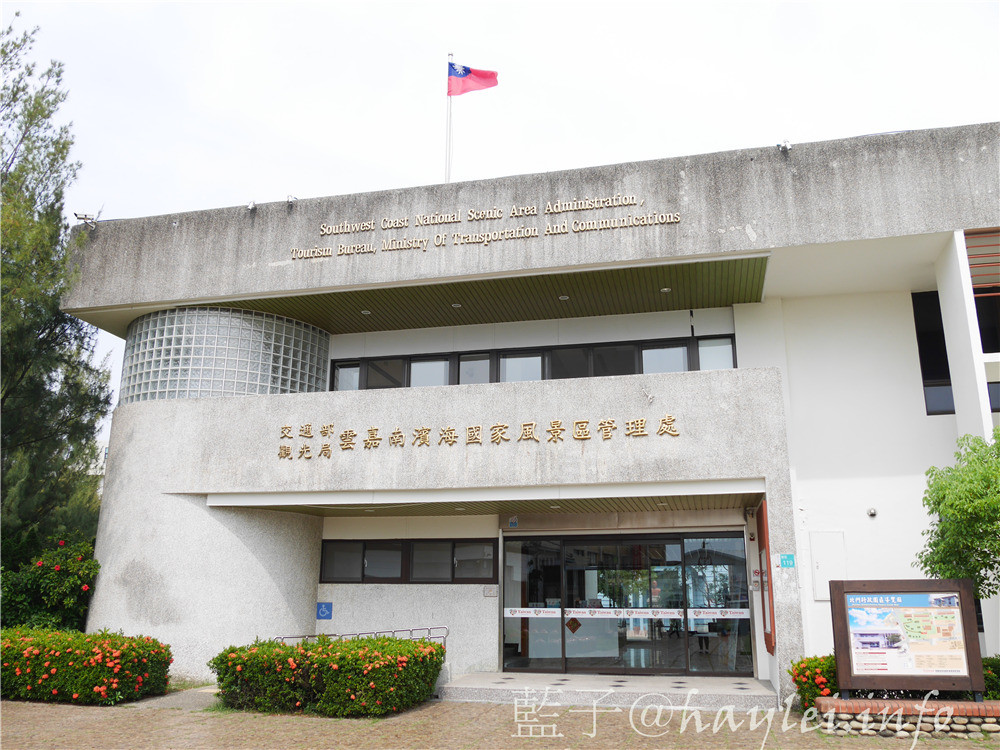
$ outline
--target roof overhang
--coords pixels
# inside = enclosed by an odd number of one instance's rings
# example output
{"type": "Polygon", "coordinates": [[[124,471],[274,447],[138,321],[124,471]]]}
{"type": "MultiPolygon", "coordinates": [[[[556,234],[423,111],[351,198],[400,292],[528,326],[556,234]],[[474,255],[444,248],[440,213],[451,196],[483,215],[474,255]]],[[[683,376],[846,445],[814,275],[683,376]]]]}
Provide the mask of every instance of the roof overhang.
{"type": "Polygon", "coordinates": [[[144,305],[71,311],[79,318],[123,338],[131,321],[152,311],[176,307],[217,306],[271,313],[309,323],[333,334],[338,334],[641,313],[721,307],[761,301],[768,258],[767,254],[733,258],[608,267],[573,271],[562,270],[524,275],[424,282],[419,284],[384,286],[238,299],[205,299],[144,305]]]}

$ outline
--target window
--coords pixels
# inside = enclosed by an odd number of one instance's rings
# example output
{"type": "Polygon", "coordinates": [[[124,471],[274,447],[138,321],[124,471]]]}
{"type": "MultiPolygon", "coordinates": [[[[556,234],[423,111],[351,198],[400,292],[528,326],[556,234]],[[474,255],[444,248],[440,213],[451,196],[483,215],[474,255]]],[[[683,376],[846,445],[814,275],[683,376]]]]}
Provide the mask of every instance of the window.
{"type": "Polygon", "coordinates": [[[688,370],[687,346],[670,346],[668,347],[647,347],[642,350],[642,370],[643,374],[658,373],[684,372],[688,370]]]}
{"type": "Polygon", "coordinates": [[[410,371],[410,387],[446,385],[449,383],[449,359],[435,359],[431,360],[412,360],[410,371]]]}
{"type": "Polygon", "coordinates": [[[403,546],[401,542],[393,541],[365,542],[364,567],[364,582],[400,582],[403,577],[403,546]]]}
{"type": "Polygon", "coordinates": [[[698,341],[699,363],[699,369],[703,371],[707,370],[730,369],[734,367],[732,344],[730,338],[720,338],[702,339],[698,341]]]}
{"type": "Polygon", "coordinates": [[[550,367],[549,378],[554,379],[590,377],[590,348],[577,347],[553,349],[550,355],[550,367]]]}
{"type": "Polygon", "coordinates": [[[363,542],[324,542],[322,551],[321,574],[321,581],[361,581],[363,568],[363,542]]]}
{"type": "Polygon", "coordinates": [[[735,338],[731,335],[651,341],[624,342],[552,347],[540,350],[496,350],[485,352],[459,352],[447,354],[372,358],[332,363],[332,390],[374,389],[502,382],[521,382],[557,379],[682,372],[694,370],[727,369],[735,367],[735,338]]]}
{"type": "Polygon", "coordinates": [[[942,321],[938,293],[935,291],[912,294],[912,299],[921,376],[923,381],[926,413],[930,415],[953,414],[955,410],[942,321]]]}
{"type": "Polygon", "coordinates": [[[368,360],[366,389],[379,389],[403,387],[406,383],[406,360],[402,358],[388,358],[368,360]]]}
{"type": "Polygon", "coordinates": [[[357,541],[324,540],[322,544],[320,583],[497,583],[496,540],[435,540],[379,540],[357,541]]]}
{"type": "Polygon", "coordinates": [[[496,578],[496,559],[494,554],[495,542],[456,542],[454,549],[454,577],[456,581],[471,582],[493,582],[496,578]]]}
{"type": "Polygon", "coordinates": [[[536,381],[542,379],[542,359],[541,354],[505,354],[500,356],[500,382],[513,382],[536,381]]]}
{"type": "Polygon", "coordinates": [[[442,542],[427,541],[423,542],[413,542],[411,546],[412,550],[411,581],[430,581],[449,582],[452,576],[452,543],[447,541],[442,542]]]}
{"type": "Polygon", "coordinates": [[[360,386],[359,380],[360,370],[360,365],[357,363],[345,363],[337,364],[333,369],[333,390],[341,391],[348,390],[358,390],[360,386]]]}
{"type": "Polygon", "coordinates": [[[596,345],[593,349],[593,373],[594,377],[628,375],[636,373],[636,346],[631,344],[596,345]]]}
{"type": "Polygon", "coordinates": [[[491,382],[490,368],[490,357],[489,353],[477,353],[475,354],[464,354],[459,356],[459,363],[458,384],[479,384],[491,382]]]}

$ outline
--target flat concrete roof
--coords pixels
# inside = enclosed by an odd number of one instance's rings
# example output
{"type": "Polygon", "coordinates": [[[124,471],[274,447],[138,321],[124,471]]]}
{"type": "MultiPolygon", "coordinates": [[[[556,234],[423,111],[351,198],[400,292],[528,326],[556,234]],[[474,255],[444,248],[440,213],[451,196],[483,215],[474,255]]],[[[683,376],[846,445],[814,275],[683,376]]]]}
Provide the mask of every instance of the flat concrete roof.
{"type": "MultiPolygon", "coordinates": [[[[88,234],[78,254],[80,278],[63,303],[65,310],[121,337],[132,319],[159,309],[193,305],[221,305],[272,312],[310,322],[336,333],[723,306],[761,300],[774,250],[917,236],[1000,225],[1000,123],[884,134],[792,146],[788,151],[771,147],[468,182],[102,222],[77,229],[88,234]],[[362,315],[376,308],[393,314],[362,315]]],[[[913,243],[925,264],[926,243],[913,243]]],[[[906,264],[906,249],[892,262],[906,264]]]]}

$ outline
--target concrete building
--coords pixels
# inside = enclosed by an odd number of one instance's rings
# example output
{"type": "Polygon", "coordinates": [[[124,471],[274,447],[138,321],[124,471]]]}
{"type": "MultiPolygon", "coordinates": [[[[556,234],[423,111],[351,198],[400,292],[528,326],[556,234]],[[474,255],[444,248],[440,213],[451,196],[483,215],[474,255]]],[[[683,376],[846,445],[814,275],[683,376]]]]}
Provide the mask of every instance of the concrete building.
{"type": "MultiPolygon", "coordinates": [[[[102,566],[87,627],[154,635],[173,645],[177,673],[205,674],[205,662],[225,646],[284,635],[448,626],[447,676],[505,670],[752,676],[780,687],[791,658],[832,651],[828,579],[921,577],[913,564],[927,520],[920,504],[928,466],[950,464],[959,434],[988,435],[997,421],[1000,362],[997,325],[1000,128],[985,124],[458,183],[97,223],[80,254],[80,280],[65,303],[67,311],[127,340],[120,401],[114,415],[96,554],[102,566]]],[[[1000,603],[984,606],[986,652],[1000,652],[1000,603]]]]}

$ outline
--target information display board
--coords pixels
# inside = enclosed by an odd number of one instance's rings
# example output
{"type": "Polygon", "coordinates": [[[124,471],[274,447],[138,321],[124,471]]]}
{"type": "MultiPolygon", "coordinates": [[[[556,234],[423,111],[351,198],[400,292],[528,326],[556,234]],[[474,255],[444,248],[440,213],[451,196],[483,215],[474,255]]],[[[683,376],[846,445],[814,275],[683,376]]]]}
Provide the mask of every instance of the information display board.
{"type": "Polygon", "coordinates": [[[838,682],[841,689],[922,689],[983,691],[984,685],[971,581],[965,580],[830,581],[830,588],[838,682]]]}

